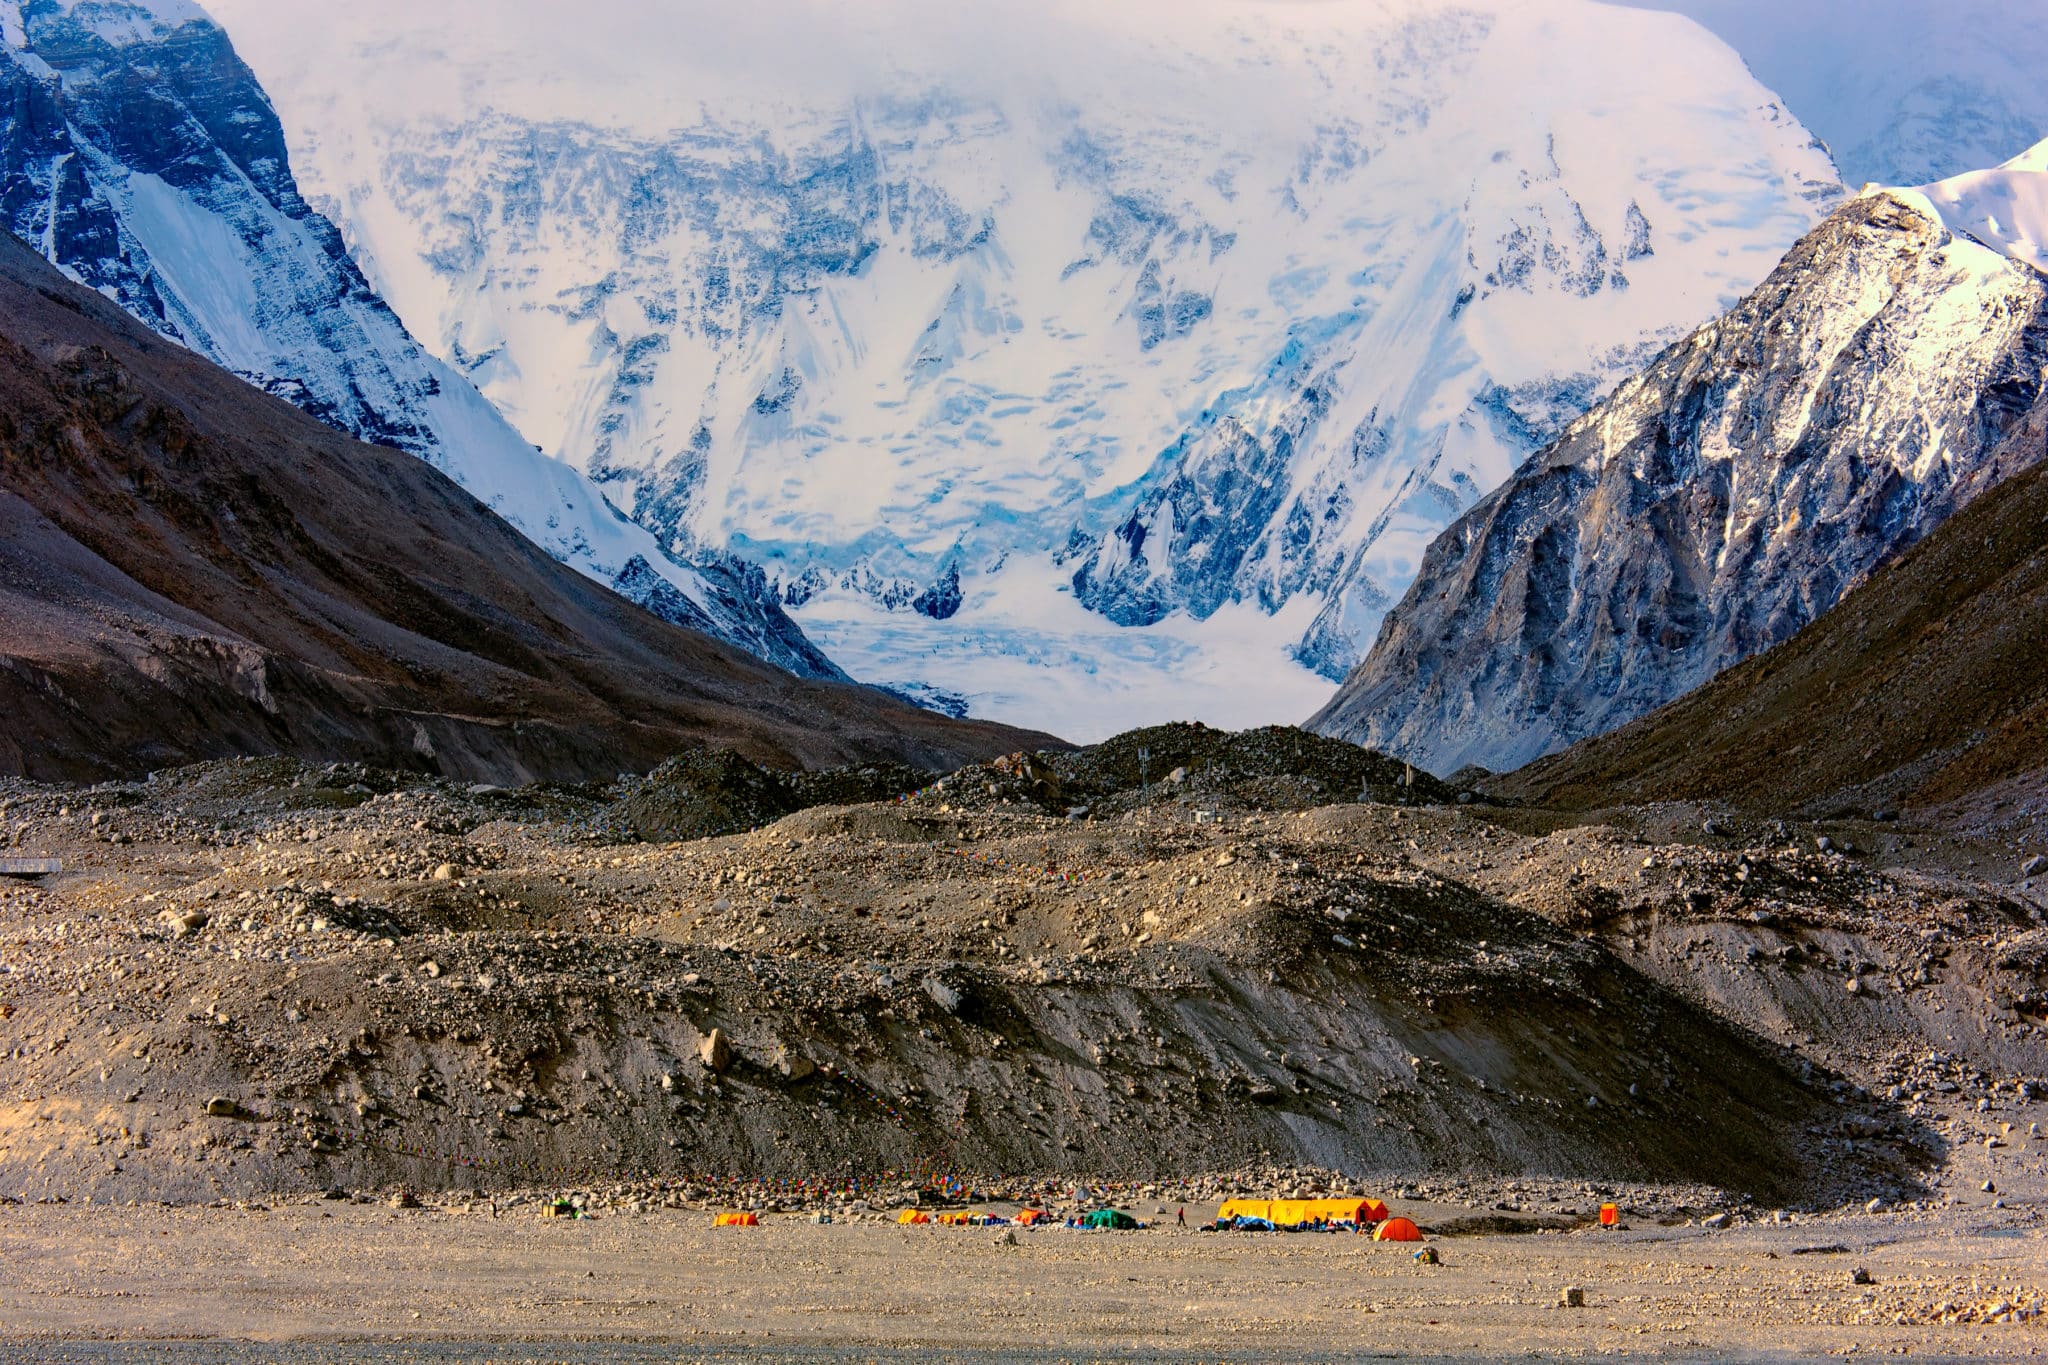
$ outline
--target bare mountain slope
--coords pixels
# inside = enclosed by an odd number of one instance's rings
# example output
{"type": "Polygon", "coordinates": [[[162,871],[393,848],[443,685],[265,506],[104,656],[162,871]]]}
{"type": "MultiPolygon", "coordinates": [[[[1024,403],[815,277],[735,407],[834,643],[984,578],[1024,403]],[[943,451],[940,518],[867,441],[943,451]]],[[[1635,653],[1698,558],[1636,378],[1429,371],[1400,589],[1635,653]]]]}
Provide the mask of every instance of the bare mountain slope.
{"type": "Polygon", "coordinates": [[[1997,458],[2035,466],[1994,488],[1792,640],[1721,675],[1701,690],[1619,730],[1533,764],[1496,784],[1517,795],[1580,808],[1669,799],[1714,799],[1776,812],[1805,807],[1814,815],[1970,806],[2048,789],[2048,481],[2048,404],[2043,401],[2008,440],[1997,458]]]}
{"type": "Polygon", "coordinates": [[[858,687],[799,681],[734,649],[661,621],[554,561],[447,478],[413,457],[354,442],[145,329],[100,296],[73,284],[11,237],[0,237],[0,707],[0,770],[51,778],[95,777],[244,752],[363,759],[482,779],[579,778],[647,765],[678,749],[713,741],[786,766],[886,758],[942,766],[1015,748],[1034,738],[993,726],[956,724],[858,687]]]}

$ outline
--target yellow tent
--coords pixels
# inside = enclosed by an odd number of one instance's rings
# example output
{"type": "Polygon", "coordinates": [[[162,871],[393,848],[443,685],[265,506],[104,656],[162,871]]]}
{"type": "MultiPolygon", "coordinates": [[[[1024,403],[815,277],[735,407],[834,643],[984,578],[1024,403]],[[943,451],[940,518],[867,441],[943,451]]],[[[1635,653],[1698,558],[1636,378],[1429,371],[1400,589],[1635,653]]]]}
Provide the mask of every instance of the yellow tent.
{"type": "Polygon", "coordinates": [[[1367,1224],[1381,1221],[1388,1215],[1385,1205],[1379,1201],[1365,1198],[1347,1198],[1287,1200],[1235,1199],[1225,1202],[1220,1208],[1218,1218],[1225,1220],[1241,1217],[1265,1219],[1278,1227],[1294,1227],[1314,1222],[1367,1224]]]}
{"type": "Polygon", "coordinates": [[[727,1227],[731,1226],[750,1227],[759,1225],[758,1215],[750,1212],[728,1212],[718,1214],[714,1221],[714,1227],[727,1227]]]}
{"type": "Polygon", "coordinates": [[[1385,1220],[1374,1233],[1374,1241],[1413,1242],[1423,1241],[1423,1237],[1417,1225],[1408,1219],[1399,1217],[1385,1220]]]}
{"type": "Polygon", "coordinates": [[[932,1218],[928,1213],[917,1209],[904,1209],[899,1215],[898,1221],[900,1225],[922,1225],[932,1223],[932,1218]]]}

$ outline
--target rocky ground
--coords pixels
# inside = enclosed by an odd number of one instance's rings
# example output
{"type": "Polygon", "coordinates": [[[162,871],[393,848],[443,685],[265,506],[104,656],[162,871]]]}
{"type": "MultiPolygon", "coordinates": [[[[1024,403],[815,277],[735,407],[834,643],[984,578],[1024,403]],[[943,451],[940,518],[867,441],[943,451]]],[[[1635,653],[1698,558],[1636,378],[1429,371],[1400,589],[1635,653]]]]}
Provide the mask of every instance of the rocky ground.
{"type": "Polygon", "coordinates": [[[1410,1247],[1341,1235],[1212,1235],[1168,1228],[1128,1233],[841,1225],[770,1215],[759,1227],[714,1229],[705,1213],[619,1210],[587,1220],[536,1217],[531,1209],[446,1200],[414,1209],[296,1200],[237,1210],[33,1206],[0,1211],[0,1359],[46,1365],[498,1362],[857,1361],[1244,1361],[1625,1359],[1693,1362],[1774,1361],[1844,1355],[2015,1361],[2042,1351],[2042,1289],[2048,1245],[2016,1210],[1854,1212],[1704,1227],[1438,1237],[1435,1264],[1417,1263],[1410,1247]]]}
{"type": "Polygon", "coordinates": [[[1080,1207],[1112,1198],[1149,1210],[1244,1192],[1362,1189],[1420,1200],[1445,1227],[1582,1222],[1607,1198],[1644,1223],[1768,1219],[1782,1210],[1979,1208],[2032,1222],[2040,1206],[2036,1124],[2048,1120],[2048,941],[2041,888],[2016,858],[1969,876],[1984,850],[1934,828],[1788,825],[1681,806],[1573,816],[1490,804],[1353,748],[1282,730],[1236,736],[1176,725],[1075,754],[1020,755],[911,790],[911,770],[868,769],[792,778],[713,754],[605,785],[504,790],[278,760],[202,764],[129,785],[0,787],[0,854],[59,856],[59,876],[0,885],[0,1200],[267,1204],[331,1191],[450,1198],[574,1195],[591,1207],[828,1208],[849,1219],[970,1193],[1080,1207]]]}

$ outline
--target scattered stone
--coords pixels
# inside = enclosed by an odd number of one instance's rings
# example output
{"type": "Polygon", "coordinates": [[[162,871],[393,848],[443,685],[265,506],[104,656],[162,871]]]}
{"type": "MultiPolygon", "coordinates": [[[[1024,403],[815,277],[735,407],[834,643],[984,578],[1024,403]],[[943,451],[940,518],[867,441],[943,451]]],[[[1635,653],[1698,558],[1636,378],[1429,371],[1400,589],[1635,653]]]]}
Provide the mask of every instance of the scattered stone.
{"type": "Polygon", "coordinates": [[[1865,1214],[1879,1214],[1885,1209],[1885,1201],[1880,1198],[1873,1198],[1864,1205],[1865,1214]]]}
{"type": "Polygon", "coordinates": [[[1576,1309],[1584,1307],[1586,1302],[1585,1290],[1581,1287],[1575,1286],[1566,1286],[1561,1292],[1560,1307],[1576,1309]]]}
{"type": "Polygon", "coordinates": [[[721,1074],[727,1070],[732,1060],[732,1049],[722,1029],[714,1027],[700,1045],[699,1058],[704,1067],[714,1073],[721,1074]]]}
{"type": "Polygon", "coordinates": [[[926,977],[923,982],[923,988],[928,997],[941,1009],[949,1014],[957,1014],[962,1007],[963,999],[961,992],[938,975],[934,974],[926,977]]]}
{"type": "Polygon", "coordinates": [[[1849,1277],[1851,1283],[1855,1285],[1869,1285],[1874,1283],[1872,1275],[1866,1268],[1859,1266],[1851,1270],[1849,1277]]]}
{"type": "Polygon", "coordinates": [[[239,1103],[229,1097],[216,1095],[208,1100],[205,1107],[205,1114],[210,1117],[236,1117],[241,1111],[239,1103]]]}
{"type": "Polygon", "coordinates": [[[1718,1230],[1727,1228],[1732,1221],[1730,1214],[1724,1211],[1710,1216],[1702,1220],[1702,1226],[1709,1229],[1718,1230]]]}
{"type": "Polygon", "coordinates": [[[432,874],[432,880],[439,882],[453,881],[457,878],[459,870],[453,863],[443,863],[435,867],[432,874]]]}
{"type": "Polygon", "coordinates": [[[2048,855],[2035,855],[2026,861],[2021,868],[2021,876],[2030,878],[2048,872],[2048,855]]]}

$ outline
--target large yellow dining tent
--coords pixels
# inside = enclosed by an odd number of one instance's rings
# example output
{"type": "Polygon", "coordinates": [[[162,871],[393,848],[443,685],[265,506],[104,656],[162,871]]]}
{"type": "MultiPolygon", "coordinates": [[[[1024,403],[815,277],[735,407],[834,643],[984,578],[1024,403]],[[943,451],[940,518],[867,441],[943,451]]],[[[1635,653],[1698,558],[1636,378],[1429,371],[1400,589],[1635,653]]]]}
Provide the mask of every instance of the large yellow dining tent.
{"type": "Polygon", "coordinates": [[[1387,1208],[1381,1201],[1362,1197],[1314,1199],[1234,1199],[1224,1202],[1219,1211],[1219,1219],[1226,1221],[1241,1217],[1263,1219],[1278,1227],[1296,1227],[1313,1223],[1351,1223],[1363,1226],[1381,1221],[1387,1217],[1387,1208]]]}

